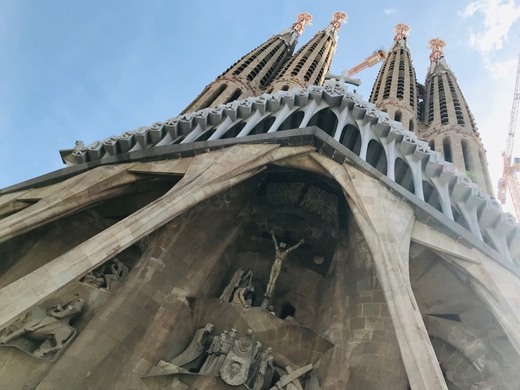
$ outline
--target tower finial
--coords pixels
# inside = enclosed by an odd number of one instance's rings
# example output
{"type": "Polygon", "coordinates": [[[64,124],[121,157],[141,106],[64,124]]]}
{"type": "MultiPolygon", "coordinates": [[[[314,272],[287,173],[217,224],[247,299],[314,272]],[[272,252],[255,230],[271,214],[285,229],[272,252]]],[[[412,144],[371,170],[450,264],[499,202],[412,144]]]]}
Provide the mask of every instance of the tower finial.
{"type": "Polygon", "coordinates": [[[301,13],[297,15],[297,21],[291,26],[291,30],[297,34],[300,35],[302,34],[306,25],[312,25],[311,20],[312,22],[312,15],[308,13],[304,12],[306,13],[301,13]]]}
{"type": "Polygon", "coordinates": [[[348,16],[345,12],[340,11],[333,13],[333,17],[330,23],[330,24],[334,29],[339,30],[341,26],[342,23],[346,23],[348,16]]]}
{"type": "Polygon", "coordinates": [[[439,38],[434,38],[429,41],[429,46],[432,50],[432,51],[429,57],[431,61],[435,61],[440,59],[444,56],[443,49],[446,45],[445,41],[439,38]]]}
{"type": "Polygon", "coordinates": [[[400,23],[396,25],[394,29],[396,33],[396,34],[394,38],[395,41],[398,41],[408,36],[410,30],[409,26],[404,23],[400,23]]]}

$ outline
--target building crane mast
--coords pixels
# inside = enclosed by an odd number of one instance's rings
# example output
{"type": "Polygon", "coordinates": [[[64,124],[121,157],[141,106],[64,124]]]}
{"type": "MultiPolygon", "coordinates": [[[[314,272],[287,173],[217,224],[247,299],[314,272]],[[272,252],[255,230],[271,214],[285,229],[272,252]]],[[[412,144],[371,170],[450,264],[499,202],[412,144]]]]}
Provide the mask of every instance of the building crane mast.
{"type": "Polygon", "coordinates": [[[360,79],[353,79],[350,77],[361,71],[378,63],[386,58],[386,53],[382,48],[373,52],[373,54],[368,57],[363,61],[352,68],[344,71],[338,75],[328,72],[324,78],[329,79],[331,78],[340,80],[340,82],[346,82],[346,83],[358,86],[362,83],[360,79]]]}
{"type": "Polygon", "coordinates": [[[506,141],[506,145],[502,154],[503,160],[503,171],[502,176],[499,180],[497,190],[497,196],[499,201],[504,205],[506,201],[506,192],[508,188],[509,190],[517,219],[520,220],[520,182],[516,174],[519,169],[520,163],[515,160],[513,165],[512,162],[512,157],[515,135],[517,124],[518,109],[520,100],[520,55],[519,53],[516,78],[511,114],[509,129],[506,141]]]}
{"type": "Polygon", "coordinates": [[[364,61],[350,69],[346,71],[346,77],[350,77],[367,68],[372,66],[385,59],[386,55],[386,53],[384,50],[380,49],[373,52],[373,54],[366,58],[364,61]]]}

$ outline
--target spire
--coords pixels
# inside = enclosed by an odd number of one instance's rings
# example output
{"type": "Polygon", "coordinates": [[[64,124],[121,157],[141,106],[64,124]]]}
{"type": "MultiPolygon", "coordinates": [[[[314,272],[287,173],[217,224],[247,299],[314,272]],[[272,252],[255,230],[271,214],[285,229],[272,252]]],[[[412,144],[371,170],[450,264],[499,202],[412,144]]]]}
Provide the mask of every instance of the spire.
{"type": "Polygon", "coordinates": [[[404,128],[414,131],[417,131],[418,105],[418,91],[416,79],[416,73],[412,61],[410,52],[407,46],[407,39],[410,29],[405,23],[400,23],[395,26],[394,44],[389,52],[374,84],[370,98],[370,102],[374,103],[378,109],[388,112],[391,119],[402,122],[404,128]]]}
{"type": "Polygon", "coordinates": [[[321,85],[323,82],[331,64],[337,43],[337,35],[342,23],[346,22],[348,15],[344,12],[339,11],[334,13],[332,19],[327,27],[320,31],[295,54],[286,64],[271,85],[270,91],[283,90],[299,86],[305,88],[309,85],[321,85]]]}
{"type": "Polygon", "coordinates": [[[394,37],[394,41],[397,43],[404,42],[406,42],[406,40],[410,30],[409,26],[403,23],[400,23],[396,25],[394,29],[396,33],[394,37]]]}
{"type": "Polygon", "coordinates": [[[289,28],[272,37],[236,62],[203,90],[199,95],[182,113],[193,111],[228,103],[235,100],[260,95],[280,68],[292,54],[296,45],[298,37],[303,33],[305,26],[310,24],[312,19],[311,15],[307,13],[302,13],[297,16],[297,21],[289,28]]]}
{"type": "Polygon", "coordinates": [[[429,143],[431,148],[440,152],[446,160],[453,163],[459,171],[464,172],[475,182],[490,194],[494,192],[489,175],[485,152],[473,116],[458,84],[455,75],[448,66],[444,57],[444,49],[446,42],[439,38],[429,40],[429,47],[431,48],[430,63],[425,83],[425,94],[423,118],[423,123],[429,126],[424,136],[429,143]]]}
{"type": "Polygon", "coordinates": [[[303,33],[304,30],[306,25],[312,25],[312,17],[313,16],[308,13],[301,13],[297,15],[297,22],[296,22],[291,26],[291,30],[296,34],[299,36],[303,33]]]}

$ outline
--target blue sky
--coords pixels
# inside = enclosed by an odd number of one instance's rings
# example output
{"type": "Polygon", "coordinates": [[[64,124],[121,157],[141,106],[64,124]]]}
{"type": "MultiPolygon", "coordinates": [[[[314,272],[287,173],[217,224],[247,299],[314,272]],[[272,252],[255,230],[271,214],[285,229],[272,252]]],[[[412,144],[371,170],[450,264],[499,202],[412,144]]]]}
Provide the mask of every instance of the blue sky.
{"type": "MultiPolygon", "coordinates": [[[[410,26],[409,42],[419,82],[424,82],[429,52],[427,44],[430,38],[439,37],[446,41],[445,58],[455,74],[477,122],[488,156],[493,182],[495,186],[502,169],[500,154],[504,146],[509,123],[520,42],[520,5],[518,1],[498,0],[418,0],[384,1],[367,0],[356,2],[325,0],[265,0],[261,3],[244,0],[136,1],[0,0],[0,188],[64,167],[57,151],[73,147],[75,140],[82,140],[86,144],[176,116],[204,87],[239,58],[271,36],[290,26],[301,11],[313,14],[313,22],[300,38],[300,46],[327,25],[333,12],[341,10],[349,14],[347,24],[343,25],[331,71],[337,73],[356,65],[376,49],[388,49],[392,42],[394,25],[403,21],[410,26]]],[[[367,101],[379,66],[358,73],[363,82],[358,91],[367,101]]]]}

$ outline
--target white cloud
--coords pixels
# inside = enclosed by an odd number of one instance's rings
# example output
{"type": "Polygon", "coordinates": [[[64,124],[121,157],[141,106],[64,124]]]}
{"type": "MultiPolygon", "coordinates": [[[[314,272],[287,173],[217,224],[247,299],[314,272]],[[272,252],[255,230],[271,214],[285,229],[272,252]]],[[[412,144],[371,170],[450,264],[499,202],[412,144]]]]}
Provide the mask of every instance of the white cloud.
{"type": "Polygon", "coordinates": [[[470,31],[470,45],[476,49],[485,56],[496,50],[500,50],[507,39],[510,29],[514,22],[520,19],[520,6],[516,6],[515,0],[477,0],[469,3],[461,13],[462,16],[468,18],[477,16],[477,14],[483,16],[483,27],[477,31],[470,31]]]}
{"type": "Polygon", "coordinates": [[[383,13],[387,15],[394,14],[398,11],[395,9],[385,9],[384,8],[383,13]]]}
{"type": "Polygon", "coordinates": [[[512,75],[516,74],[517,62],[517,58],[513,58],[507,61],[503,62],[495,62],[491,61],[487,58],[484,58],[484,65],[489,72],[493,78],[498,80],[511,78],[511,74],[512,75]]]}

